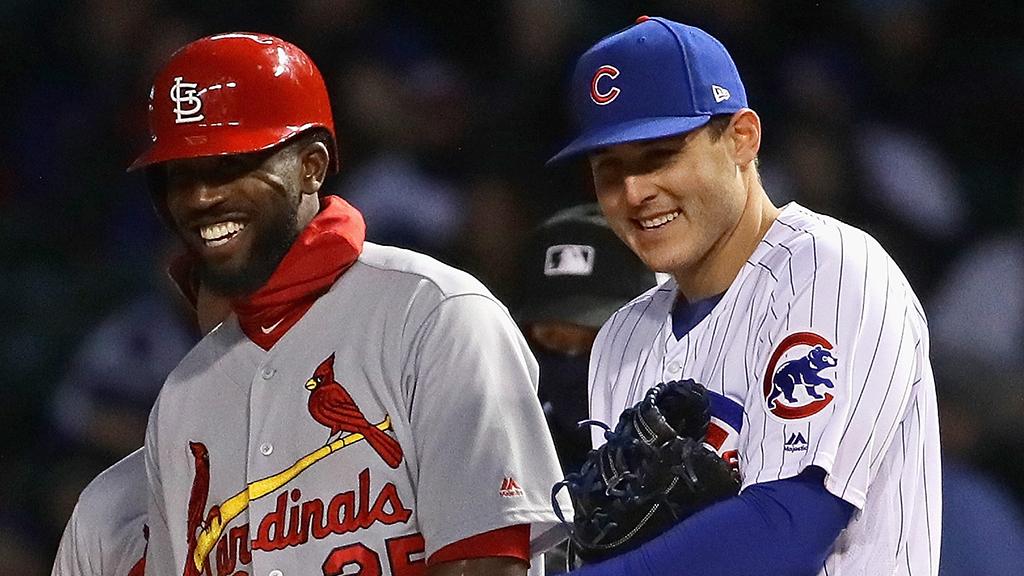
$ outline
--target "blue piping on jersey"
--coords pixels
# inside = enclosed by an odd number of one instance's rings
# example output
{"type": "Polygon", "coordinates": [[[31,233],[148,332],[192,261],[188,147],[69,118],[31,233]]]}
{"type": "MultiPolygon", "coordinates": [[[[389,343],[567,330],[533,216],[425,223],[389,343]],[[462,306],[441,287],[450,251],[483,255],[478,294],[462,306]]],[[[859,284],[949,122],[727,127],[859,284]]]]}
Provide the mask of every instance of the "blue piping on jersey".
{"type": "Polygon", "coordinates": [[[741,430],[743,422],[743,408],[740,404],[725,396],[714,391],[708,390],[711,415],[727,424],[737,432],[741,430]]]}
{"type": "Polygon", "coordinates": [[[707,316],[724,296],[724,292],[713,296],[693,302],[689,302],[680,294],[673,306],[671,313],[673,334],[677,340],[681,340],[687,333],[707,316]]]}

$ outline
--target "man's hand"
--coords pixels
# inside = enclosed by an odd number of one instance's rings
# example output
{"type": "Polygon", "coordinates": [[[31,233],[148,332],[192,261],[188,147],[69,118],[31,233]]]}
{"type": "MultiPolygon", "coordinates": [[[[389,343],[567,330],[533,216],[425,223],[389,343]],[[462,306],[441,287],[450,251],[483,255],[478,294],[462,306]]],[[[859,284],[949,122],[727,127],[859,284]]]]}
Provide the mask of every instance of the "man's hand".
{"type": "MultiPolygon", "coordinates": [[[[636,548],[665,531],[680,521],[716,502],[729,498],[738,492],[739,478],[726,462],[704,444],[710,416],[710,404],[706,389],[692,379],[659,384],[647,392],[644,399],[636,405],[623,411],[614,430],[606,430],[606,444],[591,452],[578,473],[572,473],[554,487],[553,498],[564,486],[573,500],[574,518],[571,524],[567,522],[578,556],[590,564],[636,548]]],[[[556,513],[562,518],[561,510],[556,507],[556,513]]]]}

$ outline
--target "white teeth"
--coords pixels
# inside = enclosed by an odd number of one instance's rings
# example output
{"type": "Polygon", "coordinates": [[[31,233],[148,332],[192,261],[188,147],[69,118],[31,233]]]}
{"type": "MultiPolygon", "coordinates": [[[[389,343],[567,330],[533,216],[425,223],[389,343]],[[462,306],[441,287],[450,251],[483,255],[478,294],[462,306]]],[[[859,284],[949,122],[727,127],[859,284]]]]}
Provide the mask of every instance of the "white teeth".
{"type": "Polygon", "coordinates": [[[659,227],[674,220],[680,213],[680,211],[676,211],[649,219],[642,219],[639,221],[641,226],[645,229],[651,229],[659,227]]]}
{"type": "Polygon", "coordinates": [[[245,224],[232,221],[221,222],[201,227],[199,231],[200,235],[208,246],[218,246],[224,244],[240,231],[245,228],[245,224]]]}

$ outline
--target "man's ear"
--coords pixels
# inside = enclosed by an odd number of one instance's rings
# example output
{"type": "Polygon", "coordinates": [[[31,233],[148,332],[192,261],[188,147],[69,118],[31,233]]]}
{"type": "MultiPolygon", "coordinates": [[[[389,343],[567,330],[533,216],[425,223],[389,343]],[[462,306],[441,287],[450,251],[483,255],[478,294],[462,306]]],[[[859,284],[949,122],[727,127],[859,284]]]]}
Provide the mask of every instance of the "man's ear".
{"type": "Polygon", "coordinates": [[[757,158],[761,141],[761,124],[759,116],[752,110],[747,107],[734,113],[728,129],[728,135],[732,142],[733,153],[736,164],[743,169],[757,158]]]}
{"type": "Polygon", "coordinates": [[[324,183],[329,165],[329,153],[326,145],[320,141],[313,141],[306,145],[300,152],[300,159],[303,190],[304,194],[317,194],[324,183]]]}

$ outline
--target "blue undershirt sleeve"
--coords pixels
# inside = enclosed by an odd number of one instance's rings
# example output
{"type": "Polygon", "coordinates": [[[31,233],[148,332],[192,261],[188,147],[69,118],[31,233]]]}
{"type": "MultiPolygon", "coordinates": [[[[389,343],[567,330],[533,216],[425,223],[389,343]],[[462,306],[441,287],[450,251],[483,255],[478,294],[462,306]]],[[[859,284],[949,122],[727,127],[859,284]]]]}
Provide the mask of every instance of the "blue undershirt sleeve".
{"type": "Polygon", "coordinates": [[[854,511],[854,506],[828,492],[823,485],[825,471],[817,467],[809,467],[796,477],[749,486],[742,494],[716,504],[688,518],[640,548],[598,564],[590,565],[572,573],[579,576],[609,576],[627,574],[637,576],[742,575],[817,575],[835,540],[848,523],[854,511]]]}

